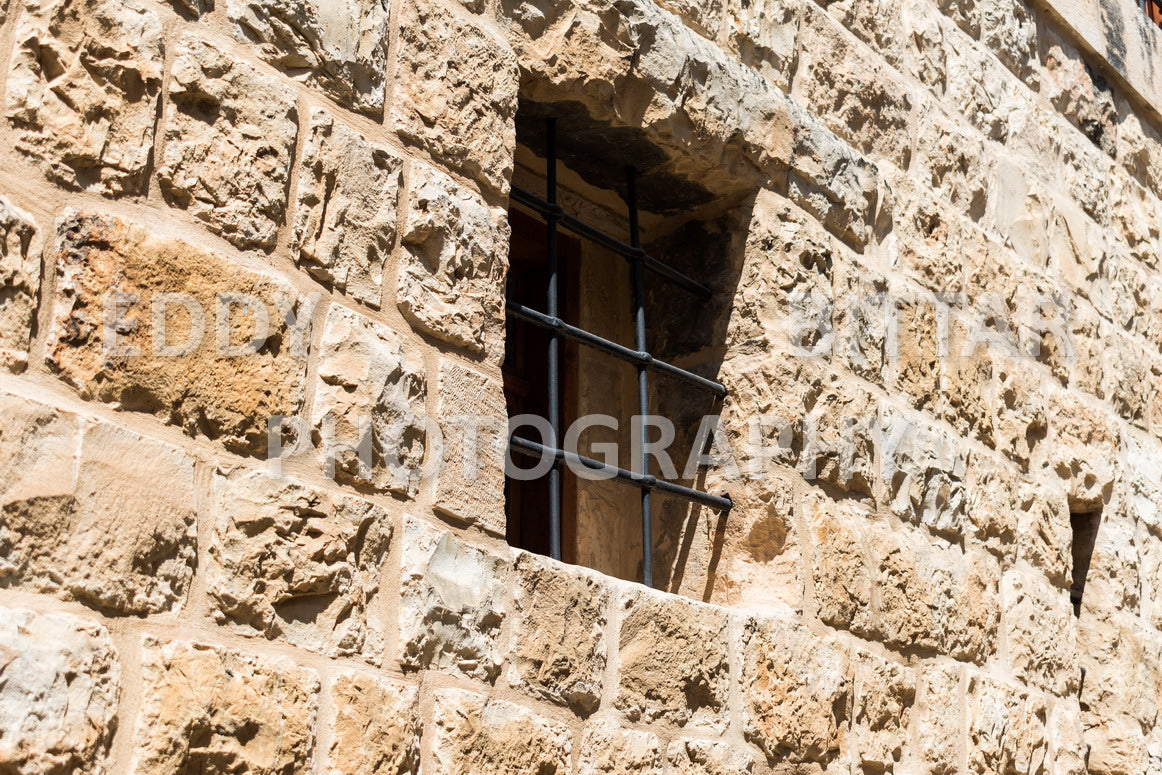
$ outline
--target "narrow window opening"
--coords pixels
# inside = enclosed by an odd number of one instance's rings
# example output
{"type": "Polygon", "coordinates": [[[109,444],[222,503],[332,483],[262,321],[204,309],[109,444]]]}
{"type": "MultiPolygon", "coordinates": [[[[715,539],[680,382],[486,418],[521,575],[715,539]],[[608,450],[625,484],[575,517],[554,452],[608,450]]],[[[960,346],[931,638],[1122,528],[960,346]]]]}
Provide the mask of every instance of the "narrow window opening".
{"type": "Polygon", "coordinates": [[[1070,591],[1070,597],[1075,616],[1080,616],[1081,605],[1101,518],[1101,510],[1093,512],[1073,512],[1070,516],[1072,535],[1072,583],[1070,591]]]}

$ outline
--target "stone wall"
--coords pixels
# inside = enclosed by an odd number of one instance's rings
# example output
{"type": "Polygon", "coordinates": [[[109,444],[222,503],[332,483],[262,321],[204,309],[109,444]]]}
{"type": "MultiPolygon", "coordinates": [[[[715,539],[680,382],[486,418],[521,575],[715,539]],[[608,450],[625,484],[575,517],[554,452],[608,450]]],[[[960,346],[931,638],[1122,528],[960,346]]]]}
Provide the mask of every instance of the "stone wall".
{"type": "Polygon", "coordinates": [[[1015,0],[661,0],[4,0],[0,8],[0,405],[0,771],[24,773],[637,773],[961,773],[1137,775],[1162,772],[1162,271],[1162,148],[1146,68],[1132,73],[1053,14],[1015,0]],[[755,477],[713,468],[704,483],[735,498],[731,514],[687,513],[659,592],[510,549],[504,542],[503,478],[494,431],[467,432],[463,417],[502,419],[503,296],[517,99],[581,101],[597,121],[640,129],[676,173],[735,203],[734,295],[721,307],[717,375],[732,391],[722,413],[728,439],[741,443],[757,415],[770,454],[755,477]],[[1071,513],[1101,518],[1080,616],[1071,609],[1071,513]],[[482,467],[466,472],[457,453],[475,444],[482,467]],[[369,432],[392,447],[364,455],[369,432]]]}

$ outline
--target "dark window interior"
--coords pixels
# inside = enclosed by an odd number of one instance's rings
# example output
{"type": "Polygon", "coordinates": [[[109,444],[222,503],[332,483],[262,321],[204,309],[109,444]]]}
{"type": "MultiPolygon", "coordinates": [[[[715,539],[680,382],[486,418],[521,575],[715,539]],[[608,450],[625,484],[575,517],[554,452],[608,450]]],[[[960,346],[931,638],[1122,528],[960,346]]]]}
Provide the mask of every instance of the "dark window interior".
{"type": "Polygon", "coordinates": [[[1085,513],[1070,513],[1072,533],[1072,556],[1073,566],[1070,596],[1073,605],[1075,616],[1080,616],[1081,603],[1092,558],[1101,517],[1101,511],[1085,513]]]}

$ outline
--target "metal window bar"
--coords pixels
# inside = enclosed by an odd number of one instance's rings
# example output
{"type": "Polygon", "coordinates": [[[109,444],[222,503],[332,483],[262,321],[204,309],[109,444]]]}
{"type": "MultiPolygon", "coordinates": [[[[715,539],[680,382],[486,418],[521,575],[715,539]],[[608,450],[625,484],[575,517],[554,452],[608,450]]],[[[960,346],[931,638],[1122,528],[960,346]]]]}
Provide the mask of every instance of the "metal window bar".
{"type": "Polygon", "coordinates": [[[643,584],[653,587],[652,494],[655,490],[726,512],[734,505],[728,496],[716,496],[649,475],[649,457],[643,445],[637,473],[564,450],[560,444],[560,354],[562,339],[568,338],[633,364],[637,370],[639,432],[644,440],[649,410],[649,371],[653,371],[677,378],[720,398],[727,394],[724,385],[654,358],[647,350],[644,308],[644,268],[705,299],[713,294],[710,289],[647,255],[641,247],[636,190],[636,172],[631,168],[626,168],[630,240],[629,246],[565,214],[557,203],[557,170],[556,119],[548,118],[547,123],[547,199],[513,186],[511,199],[542,215],[546,219],[549,274],[545,314],[509,301],[507,312],[551,332],[548,347],[549,391],[548,409],[551,432],[549,446],[515,436],[508,440],[511,450],[531,456],[553,455],[550,471],[550,557],[561,560],[561,467],[566,461],[610,474],[618,481],[640,489],[643,548],[643,584]],[[630,261],[636,350],[628,348],[564,322],[559,316],[559,273],[557,239],[560,227],[616,253],[630,261]]]}

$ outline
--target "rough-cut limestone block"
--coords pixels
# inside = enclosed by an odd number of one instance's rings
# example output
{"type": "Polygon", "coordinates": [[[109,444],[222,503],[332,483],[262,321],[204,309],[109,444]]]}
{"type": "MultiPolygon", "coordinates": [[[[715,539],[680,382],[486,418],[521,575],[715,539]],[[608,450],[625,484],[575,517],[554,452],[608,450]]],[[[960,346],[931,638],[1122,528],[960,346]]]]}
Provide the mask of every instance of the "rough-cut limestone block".
{"type": "Polygon", "coordinates": [[[259,657],[201,644],[172,641],[160,642],[149,636],[143,641],[142,684],[144,691],[135,734],[132,772],[151,775],[180,774],[192,772],[237,772],[252,775],[278,775],[309,772],[314,741],[312,732],[317,710],[318,680],[313,672],[284,657],[259,657]]]}
{"type": "Polygon", "coordinates": [[[875,461],[880,434],[877,425],[879,402],[875,396],[858,385],[853,385],[834,375],[829,375],[826,382],[813,395],[814,405],[804,418],[802,447],[798,468],[803,477],[809,481],[828,484],[842,491],[868,496],[873,495],[877,473],[875,461]]]}
{"type": "Polygon", "coordinates": [[[812,558],[812,578],[817,616],[827,624],[859,633],[868,631],[871,606],[873,575],[864,543],[862,526],[871,516],[869,509],[851,501],[836,501],[814,492],[805,505],[812,558]]]}
{"type": "Polygon", "coordinates": [[[853,718],[855,762],[866,772],[894,772],[904,755],[910,721],[916,697],[916,683],[912,670],[870,654],[860,654],[855,657],[853,688],[853,718]]]}
{"type": "Polygon", "coordinates": [[[503,356],[503,301],[509,237],[507,220],[499,217],[477,195],[431,167],[415,167],[401,245],[397,283],[397,302],[404,315],[423,332],[499,363],[503,356]]]}
{"type": "Polygon", "coordinates": [[[514,613],[517,634],[511,649],[512,683],[539,697],[561,704],[566,704],[581,714],[588,715],[596,710],[601,700],[608,645],[605,636],[610,595],[599,575],[569,568],[535,555],[521,553],[516,564],[518,583],[515,594],[514,613]]]}
{"type": "Polygon", "coordinates": [[[845,29],[867,44],[890,64],[900,70],[904,70],[906,39],[908,32],[904,11],[907,3],[884,0],[840,0],[822,6],[845,29]]]}
{"type": "Polygon", "coordinates": [[[1104,363],[1105,369],[1104,392],[1117,413],[1135,426],[1146,429],[1151,404],[1155,397],[1156,358],[1152,359],[1146,348],[1130,338],[1119,333],[1114,333],[1105,341],[1104,363]]]}
{"type": "Polygon", "coordinates": [[[1013,483],[1017,480],[1017,473],[999,458],[973,450],[969,455],[965,488],[966,500],[966,524],[974,539],[1000,558],[1007,559],[1013,555],[1017,525],[1016,496],[1013,483]]]}
{"type": "Polygon", "coordinates": [[[1041,92],[1059,113],[1063,115],[1096,145],[1112,157],[1118,158],[1118,115],[1113,92],[1106,80],[1097,74],[1073,44],[1047,25],[1044,37],[1045,43],[1041,57],[1041,92]]]}
{"type": "Polygon", "coordinates": [[[404,526],[399,634],[400,647],[399,662],[408,670],[431,669],[461,674],[492,682],[500,672],[503,658],[499,641],[502,625],[507,614],[505,587],[508,561],[463,544],[450,534],[410,518],[404,526]]]}
{"type": "Polygon", "coordinates": [[[85,188],[116,196],[141,193],[153,147],[154,129],[164,65],[163,27],[157,12],[137,0],[24,0],[20,20],[16,34],[16,49],[7,85],[6,115],[15,133],[15,148],[45,164],[52,179],[70,187],[85,188]]]}
{"type": "Polygon", "coordinates": [[[977,0],[936,0],[936,5],[940,10],[969,36],[973,38],[979,38],[980,32],[980,11],[977,0]]]}
{"type": "Polygon", "coordinates": [[[1005,573],[1002,582],[1002,596],[1004,603],[1003,623],[1009,661],[1015,674],[1027,685],[1038,687],[1059,695],[1076,694],[1078,677],[1077,630],[1068,590],[1053,587],[1047,580],[1013,570],[1005,573]]]}
{"type": "MultiPolygon", "coordinates": [[[[1143,268],[1157,270],[1160,225],[1157,198],[1116,166],[1109,194],[1111,223],[1108,236],[1111,242],[1100,257],[1101,277],[1113,284],[1115,279],[1108,270],[1132,269],[1136,280],[1143,268]]],[[[1113,311],[1120,315],[1125,310],[1150,310],[1151,315],[1129,315],[1127,319],[1111,316],[1128,330],[1146,337],[1157,345],[1157,301],[1145,293],[1133,299],[1126,296],[1127,289],[1120,285],[1105,291],[1118,291],[1113,311]]],[[[1074,278],[1070,278],[1083,294],[1088,294],[1089,289],[1074,278]]],[[[1079,222],[1096,230],[1096,224],[1082,216],[1079,222]]],[[[1156,276],[1150,276],[1144,281],[1151,285],[1156,284],[1156,276]]],[[[1100,299],[1100,292],[1094,295],[1100,299]]]]}
{"type": "MultiPolygon", "coordinates": [[[[949,295],[965,292],[966,268],[980,259],[976,253],[988,248],[981,240],[973,240],[974,232],[956,209],[943,200],[934,196],[909,176],[897,175],[892,178],[893,191],[900,205],[895,209],[893,226],[898,240],[898,257],[894,260],[909,275],[942,299],[954,300],[949,295]]],[[[940,148],[933,150],[934,160],[925,155],[928,146],[920,146],[916,167],[920,170],[928,165],[927,175],[935,186],[943,168],[937,165],[952,163],[940,148]]],[[[926,297],[897,289],[892,294],[892,301],[902,302],[926,297]]]]}
{"type": "Polygon", "coordinates": [[[1153,536],[1162,535],[1162,483],[1157,476],[1156,462],[1162,454],[1162,445],[1153,439],[1143,440],[1128,435],[1125,440],[1125,446],[1119,471],[1124,483],[1123,497],[1126,503],[1126,516],[1145,526],[1153,536]]]}
{"type": "Polygon", "coordinates": [[[990,348],[982,341],[984,322],[969,313],[970,316],[950,315],[947,321],[949,328],[946,353],[941,359],[940,392],[936,404],[937,411],[962,437],[975,438],[989,447],[995,442],[993,423],[995,411],[994,368],[990,348]]]}
{"type": "Polygon", "coordinates": [[[503,535],[507,526],[504,508],[504,459],[507,434],[507,408],[502,384],[460,364],[452,359],[442,358],[440,362],[438,415],[444,440],[443,463],[438,473],[435,505],[437,509],[469,524],[477,525],[494,535],[503,535]]]}
{"type": "Polygon", "coordinates": [[[40,248],[37,226],[30,215],[12,205],[6,197],[0,196],[0,368],[19,372],[26,368],[33,324],[35,318],[40,278],[40,248]]]}
{"type": "Polygon", "coordinates": [[[264,472],[241,469],[217,472],[213,480],[214,520],[207,547],[209,560],[203,572],[213,615],[218,621],[232,623],[247,633],[258,633],[331,656],[360,656],[376,664],[382,659],[384,624],[377,603],[382,562],[388,551],[392,533],[391,517],[381,508],[361,499],[316,490],[285,478],[272,478],[264,472]]]}
{"type": "Polygon", "coordinates": [[[1022,0],[978,0],[981,29],[981,42],[992,50],[1000,60],[1007,67],[1031,89],[1037,90],[1040,82],[1039,71],[1037,67],[1037,25],[1033,9],[1022,0]]]}
{"type": "Polygon", "coordinates": [[[1016,555],[1043,573],[1051,581],[1059,587],[1068,588],[1071,582],[1071,542],[1072,536],[1069,507],[1064,493],[1041,485],[1021,483],[1017,495],[1017,516],[1016,555]]]}
{"type": "MultiPolygon", "coordinates": [[[[917,121],[919,134],[916,144],[916,158],[910,172],[916,179],[923,180],[950,202],[956,210],[974,221],[979,221],[985,215],[988,196],[988,172],[991,162],[991,149],[957,119],[949,116],[941,109],[932,104],[917,121]]],[[[915,203],[921,206],[936,204],[922,199],[915,203]]],[[[954,287],[933,290],[956,291],[954,287]]]]}
{"type": "Polygon", "coordinates": [[[376,309],[381,305],[384,265],[395,241],[397,210],[403,161],[388,150],[372,145],[358,133],[333,119],[325,110],[316,108],[311,111],[309,132],[304,144],[297,196],[297,207],[292,246],[297,262],[316,278],[359,301],[376,309]]]}
{"type": "Polygon", "coordinates": [[[714,741],[691,739],[680,739],[672,742],[666,752],[668,766],[667,775],[749,775],[754,771],[755,763],[754,756],[745,749],[725,741],[714,741]]]}
{"type": "Polygon", "coordinates": [[[243,248],[273,248],[279,226],[284,222],[289,178],[297,128],[296,111],[292,95],[284,85],[208,43],[187,37],[179,43],[172,67],[168,107],[162,119],[164,150],[159,160],[158,181],[167,202],[189,212],[232,243],[243,248]]]}
{"type": "Polygon", "coordinates": [[[834,269],[835,300],[833,325],[834,337],[833,351],[836,362],[845,366],[856,375],[878,385],[882,385],[885,356],[884,348],[891,311],[887,280],[879,273],[855,261],[841,261],[834,269]]]}
{"type": "Polygon", "coordinates": [[[964,478],[967,462],[967,455],[960,440],[923,421],[917,416],[909,416],[895,409],[885,407],[882,412],[879,444],[880,472],[883,496],[892,512],[905,519],[925,525],[942,534],[954,536],[961,534],[964,509],[964,478]]]}
{"type": "Polygon", "coordinates": [[[1083,735],[1084,746],[1088,753],[1085,772],[1090,775],[1131,775],[1135,773],[1149,773],[1158,759],[1151,755],[1147,740],[1138,721],[1126,715],[1117,715],[1110,718],[1103,718],[1099,724],[1088,725],[1083,735]]]}
{"type": "Polygon", "coordinates": [[[1004,142],[1009,135],[1014,115],[1022,111],[1027,100],[1023,86],[1015,82],[1014,77],[991,55],[961,36],[949,35],[945,37],[947,76],[945,104],[960,113],[975,127],[989,139],[1004,142]]]}
{"type": "Polygon", "coordinates": [[[421,722],[417,712],[417,688],[394,679],[375,676],[352,670],[344,670],[336,679],[333,690],[336,717],[331,745],[321,772],[327,775],[359,775],[363,773],[383,773],[387,775],[399,775],[416,772],[419,766],[421,722]]]}
{"type": "Polygon", "coordinates": [[[1102,512],[1085,586],[1081,615],[1102,618],[1110,612],[1121,611],[1147,613],[1140,607],[1146,570],[1143,553],[1156,549],[1159,542],[1146,537],[1140,542],[1136,538],[1136,525],[1120,513],[1115,506],[1102,512]]]}
{"type": "Polygon", "coordinates": [[[455,689],[445,689],[435,692],[432,722],[428,732],[431,736],[431,758],[425,762],[425,770],[433,775],[507,775],[511,773],[528,773],[532,775],[563,773],[568,772],[571,749],[571,734],[563,724],[539,716],[524,707],[506,701],[490,700],[481,694],[455,689]]]}
{"type": "Polygon", "coordinates": [[[729,621],[725,611],[680,598],[635,588],[624,598],[619,648],[619,683],[615,705],[632,721],[667,721],[677,725],[723,729],[726,723],[729,667],[727,648],[729,621]]]}
{"type": "Polygon", "coordinates": [[[13,396],[2,396],[0,459],[8,472],[0,482],[0,586],[22,587],[74,599],[112,614],[145,614],[171,610],[182,603],[192,575],[195,556],[194,515],[194,460],[175,448],[108,425],[87,426],[82,436],[76,417],[13,396]],[[75,459],[80,436],[80,461],[75,459]]]}
{"type": "Polygon", "coordinates": [[[1110,181],[1113,175],[1114,162],[1085,138],[1067,128],[1060,129],[1062,173],[1070,196],[1078,203],[1087,214],[1100,224],[1109,223],[1110,181]]]}
{"type": "Polygon", "coordinates": [[[907,167],[911,152],[910,119],[912,105],[906,88],[889,69],[882,66],[860,46],[824,10],[808,5],[799,34],[799,56],[792,94],[836,134],[871,157],[890,161],[900,168],[907,167]]]}
{"type": "Polygon", "coordinates": [[[972,546],[962,554],[956,549],[947,550],[953,558],[938,560],[944,567],[952,566],[955,570],[952,593],[943,604],[943,651],[956,659],[983,664],[989,660],[997,650],[998,632],[1001,605],[1000,592],[1001,568],[999,562],[991,555],[972,546]]]}
{"type": "MultiPolygon", "coordinates": [[[[1132,620],[1121,626],[1118,620],[1125,622],[1128,617],[1111,616],[1106,612],[1083,610],[1079,623],[1079,650],[1086,673],[1078,699],[1085,711],[1083,717],[1088,734],[1104,728],[1111,736],[1107,743],[1096,739],[1094,746],[1107,745],[1115,749],[1143,745],[1142,732],[1156,727],[1158,712],[1157,698],[1162,690],[1162,640],[1156,632],[1145,629],[1132,620]]],[[[1113,770],[1094,767],[1095,772],[1139,772],[1143,770],[1113,770]]]]}
{"type": "Polygon", "coordinates": [[[923,772],[933,775],[950,775],[957,772],[964,712],[961,694],[961,668],[955,665],[928,665],[920,678],[915,705],[915,744],[913,749],[916,759],[923,763],[923,772]]]}
{"type": "Polygon", "coordinates": [[[649,732],[622,729],[607,720],[601,720],[586,728],[579,741],[581,751],[575,772],[579,775],[663,775],[662,749],[657,736],[649,732]]]}
{"type": "Polygon", "coordinates": [[[1074,512],[1091,512],[1099,510],[1110,498],[1115,476],[1114,467],[1120,453],[1120,435],[1107,409],[1094,406],[1075,395],[1064,391],[1054,391],[1050,394],[1048,410],[1051,445],[1048,449],[1049,463],[1066,488],[1070,509],[1074,512]]]}
{"type": "Polygon", "coordinates": [[[383,111],[387,65],[389,0],[226,0],[226,10],[238,36],[254,43],[262,59],[357,111],[378,117],[383,111]]]}
{"type": "Polygon", "coordinates": [[[730,49],[739,60],[758,71],[773,86],[784,91],[788,91],[795,58],[798,34],[803,5],[789,0],[727,0],[725,22],[730,49]]]}
{"type": "Polygon", "coordinates": [[[402,137],[424,148],[435,157],[498,192],[506,193],[513,168],[518,79],[517,61],[508,44],[492,36],[455,11],[425,2],[405,5],[396,56],[399,64],[391,109],[391,124],[402,137]]]}
{"type": "Polygon", "coordinates": [[[1135,107],[1130,104],[1125,96],[1115,97],[1116,116],[1116,152],[1114,156],[1131,176],[1157,196],[1162,197],[1162,137],[1148,119],[1144,121],[1135,107]]]}
{"type": "Polygon", "coordinates": [[[0,770],[11,773],[63,773],[86,775],[106,772],[107,757],[116,726],[121,674],[117,652],[107,630],[98,624],[63,614],[42,614],[20,609],[0,609],[0,770]]]}
{"type": "Polygon", "coordinates": [[[1056,703],[1050,715],[1048,734],[1049,744],[1048,765],[1051,775],[1088,775],[1086,764],[1086,745],[1083,738],[1084,732],[1080,711],[1076,703],[1066,701],[1056,703]]]}
{"type": "Polygon", "coordinates": [[[1013,687],[983,676],[970,676],[968,683],[968,759],[969,771],[978,775],[1002,772],[1014,775],[1036,775],[1042,773],[1047,751],[1046,731],[1047,711],[1044,700],[1013,687]]]}
{"type": "Polygon", "coordinates": [[[748,739],[759,747],[771,762],[778,760],[828,762],[838,753],[848,720],[847,715],[851,692],[847,651],[833,638],[819,636],[788,621],[772,618],[751,620],[746,625],[742,640],[742,695],[744,699],[744,731],[748,739]]]}
{"type": "Polygon", "coordinates": [[[427,417],[424,410],[427,388],[422,360],[405,348],[403,340],[395,331],[335,303],[328,310],[320,351],[313,412],[319,450],[325,470],[340,482],[413,497],[418,493],[427,442],[427,417]]]}
{"type": "Polygon", "coordinates": [[[994,360],[996,418],[994,422],[997,449],[1018,465],[1022,471],[1027,471],[1036,456],[1040,454],[1039,446],[1046,436],[1048,426],[1044,396],[1044,374],[1025,359],[1019,358],[998,358],[994,360]]]}
{"type": "Polygon", "coordinates": [[[68,214],[58,227],[55,263],[56,285],[46,363],[86,398],[110,403],[123,410],[147,412],[192,434],[219,440],[233,451],[262,455],[266,450],[270,419],[295,414],[301,406],[305,379],[307,307],[284,282],[243,268],[219,256],[179,240],[152,236],[145,228],[108,216],[68,214]]]}
{"type": "MultiPolygon", "coordinates": [[[[1141,616],[1147,625],[1162,632],[1162,544],[1151,534],[1141,547],[1140,569],[1141,597],[1141,616]]],[[[1086,597],[1089,597],[1089,585],[1087,581],[1086,597]]],[[[1083,608],[1089,608],[1083,598],[1083,608]]]]}
{"type": "Polygon", "coordinates": [[[946,343],[942,336],[946,330],[948,309],[935,295],[900,289],[893,293],[894,299],[890,306],[889,337],[886,343],[886,368],[889,390],[903,396],[917,409],[932,411],[939,396],[940,368],[946,343]]]}
{"type": "Polygon", "coordinates": [[[190,18],[197,18],[204,14],[211,12],[215,4],[215,0],[169,0],[170,4],[174,6],[180,13],[190,18]]]}

